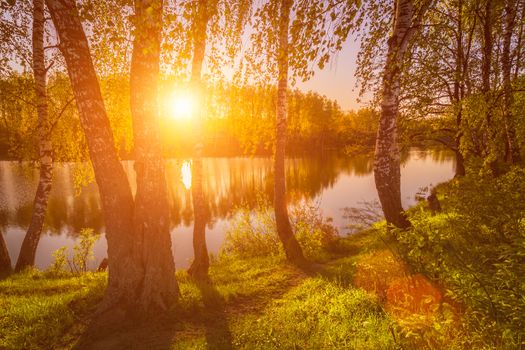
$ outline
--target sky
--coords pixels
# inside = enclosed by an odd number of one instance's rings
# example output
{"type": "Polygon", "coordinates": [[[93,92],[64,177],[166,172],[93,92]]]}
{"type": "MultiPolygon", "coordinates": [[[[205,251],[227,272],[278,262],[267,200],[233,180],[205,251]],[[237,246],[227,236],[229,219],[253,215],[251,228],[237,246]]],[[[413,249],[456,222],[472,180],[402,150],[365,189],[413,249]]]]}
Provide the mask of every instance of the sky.
{"type": "Polygon", "coordinates": [[[314,91],[331,99],[336,100],[343,110],[359,109],[364,104],[356,102],[359,96],[359,90],[356,86],[356,80],[355,75],[357,55],[359,51],[359,43],[350,35],[344,44],[342,50],[332,57],[331,61],[327,64],[323,70],[316,69],[315,74],[308,82],[297,82],[295,86],[303,91],[314,91]]]}
{"type": "Polygon", "coordinates": [[[357,102],[359,95],[359,89],[356,85],[356,80],[355,75],[357,55],[359,51],[359,43],[350,37],[344,44],[342,49],[322,71],[318,69],[310,80],[306,82],[299,82],[295,85],[301,90],[306,91],[312,90],[326,96],[331,99],[335,99],[344,110],[358,109],[362,105],[357,102]]]}

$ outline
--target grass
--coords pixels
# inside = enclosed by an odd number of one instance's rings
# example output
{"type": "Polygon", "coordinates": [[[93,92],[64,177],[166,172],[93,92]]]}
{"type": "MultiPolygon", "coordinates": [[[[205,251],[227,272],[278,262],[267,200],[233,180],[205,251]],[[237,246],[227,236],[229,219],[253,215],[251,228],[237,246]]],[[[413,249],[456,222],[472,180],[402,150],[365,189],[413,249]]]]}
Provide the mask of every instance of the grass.
{"type": "Polygon", "coordinates": [[[306,272],[286,263],[276,235],[272,212],[263,206],[259,212],[243,212],[230,228],[225,249],[212,263],[210,270],[211,283],[196,283],[183,270],[176,273],[182,295],[168,318],[156,323],[133,324],[100,334],[85,336],[92,312],[102,297],[107,277],[105,273],[89,273],[75,276],[67,273],[58,276],[33,270],[0,281],[0,349],[71,349],[83,341],[86,349],[414,349],[525,349],[523,330],[525,211],[525,174],[519,169],[497,179],[466,178],[440,187],[443,212],[433,215],[421,204],[408,210],[413,227],[407,231],[386,230],[384,223],[376,224],[374,229],[341,239],[315,211],[307,206],[292,216],[300,244],[308,249],[310,260],[317,262],[306,272]]]}
{"type": "Polygon", "coordinates": [[[343,287],[337,283],[320,277],[306,279],[301,285],[287,293],[281,298],[271,303],[261,316],[252,315],[239,322],[235,327],[234,345],[241,349],[374,349],[395,349],[395,341],[389,331],[391,320],[385,313],[377,298],[363,290],[343,287]]]}
{"type": "MultiPolygon", "coordinates": [[[[442,344],[441,335],[451,336],[447,332],[429,331],[438,324],[450,332],[437,310],[428,307],[403,313],[403,303],[387,299],[392,286],[409,294],[414,291],[400,285],[400,278],[410,274],[389,255],[383,242],[373,232],[365,232],[337,242],[331,261],[317,265],[307,273],[288,264],[279,256],[261,257],[246,259],[224,256],[212,263],[210,273],[212,284],[195,283],[184,270],[177,272],[181,293],[180,299],[168,323],[123,331],[92,343],[88,348],[115,349],[125,348],[150,349],[390,349],[406,348],[423,349],[442,344]]],[[[32,270],[0,282],[0,349],[72,349],[84,331],[91,313],[102,296],[106,278],[105,273],[90,273],[78,276],[66,275],[58,278],[45,273],[32,270]]]]}
{"type": "Polygon", "coordinates": [[[92,311],[96,304],[101,299],[105,285],[106,274],[86,274],[79,276],[64,276],[56,278],[36,270],[29,270],[21,274],[18,274],[0,282],[0,349],[42,349],[56,347],[62,343],[71,341],[67,336],[68,332],[77,325],[79,317],[92,311]]]}

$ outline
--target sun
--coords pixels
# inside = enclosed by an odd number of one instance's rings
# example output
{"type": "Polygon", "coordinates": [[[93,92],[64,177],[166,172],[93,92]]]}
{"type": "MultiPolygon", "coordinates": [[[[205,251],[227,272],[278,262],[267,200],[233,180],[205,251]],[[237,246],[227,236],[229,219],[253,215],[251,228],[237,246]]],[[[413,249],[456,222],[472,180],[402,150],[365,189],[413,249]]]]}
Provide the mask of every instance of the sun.
{"type": "Polygon", "coordinates": [[[176,93],[171,96],[169,103],[169,112],[172,118],[178,120],[190,119],[193,115],[195,107],[194,99],[192,95],[188,94],[180,93],[176,93]]]}

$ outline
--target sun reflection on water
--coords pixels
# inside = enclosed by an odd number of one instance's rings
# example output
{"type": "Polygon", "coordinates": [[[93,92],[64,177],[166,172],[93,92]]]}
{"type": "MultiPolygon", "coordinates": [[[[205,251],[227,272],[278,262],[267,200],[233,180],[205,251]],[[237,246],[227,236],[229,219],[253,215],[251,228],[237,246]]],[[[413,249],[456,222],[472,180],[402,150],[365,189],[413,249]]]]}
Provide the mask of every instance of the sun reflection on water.
{"type": "Polygon", "coordinates": [[[192,180],[191,165],[191,161],[186,161],[182,164],[181,169],[181,180],[185,187],[185,188],[189,190],[191,188],[192,180]]]}

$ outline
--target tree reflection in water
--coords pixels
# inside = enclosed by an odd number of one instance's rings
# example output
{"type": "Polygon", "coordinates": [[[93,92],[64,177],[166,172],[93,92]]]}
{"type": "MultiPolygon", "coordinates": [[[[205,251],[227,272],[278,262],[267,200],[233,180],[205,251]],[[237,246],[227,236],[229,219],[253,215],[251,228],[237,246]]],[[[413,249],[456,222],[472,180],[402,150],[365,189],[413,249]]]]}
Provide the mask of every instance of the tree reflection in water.
{"type": "MultiPolygon", "coordinates": [[[[217,222],[227,221],[235,212],[235,208],[241,205],[253,208],[261,194],[271,200],[273,188],[272,163],[271,158],[253,157],[235,157],[233,158],[203,158],[203,189],[206,195],[209,217],[208,228],[212,229],[217,222]]],[[[82,228],[89,227],[98,232],[103,232],[104,223],[96,184],[91,183],[81,188],[80,193],[76,196],[74,186],[74,169],[76,165],[71,163],[55,164],[54,175],[54,184],[49,203],[45,224],[46,235],[75,237],[82,228]]],[[[347,157],[326,153],[323,157],[289,158],[286,163],[286,177],[290,205],[301,200],[318,198],[323,192],[333,187],[341,179],[371,177],[373,161],[371,156],[347,157]]],[[[38,170],[28,163],[1,161],[0,166],[0,226],[6,233],[18,229],[26,229],[30,222],[32,201],[38,178],[38,170]]],[[[185,159],[169,159],[167,163],[166,170],[172,229],[176,231],[193,225],[193,209],[191,199],[191,170],[190,161],[185,159]]],[[[453,155],[444,151],[423,151],[413,150],[402,157],[402,163],[419,162],[429,162],[448,168],[452,174],[453,155]]],[[[124,167],[134,190],[135,176],[132,161],[124,161],[124,167]]],[[[362,198],[348,200],[364,200],[362,198]]]]}

